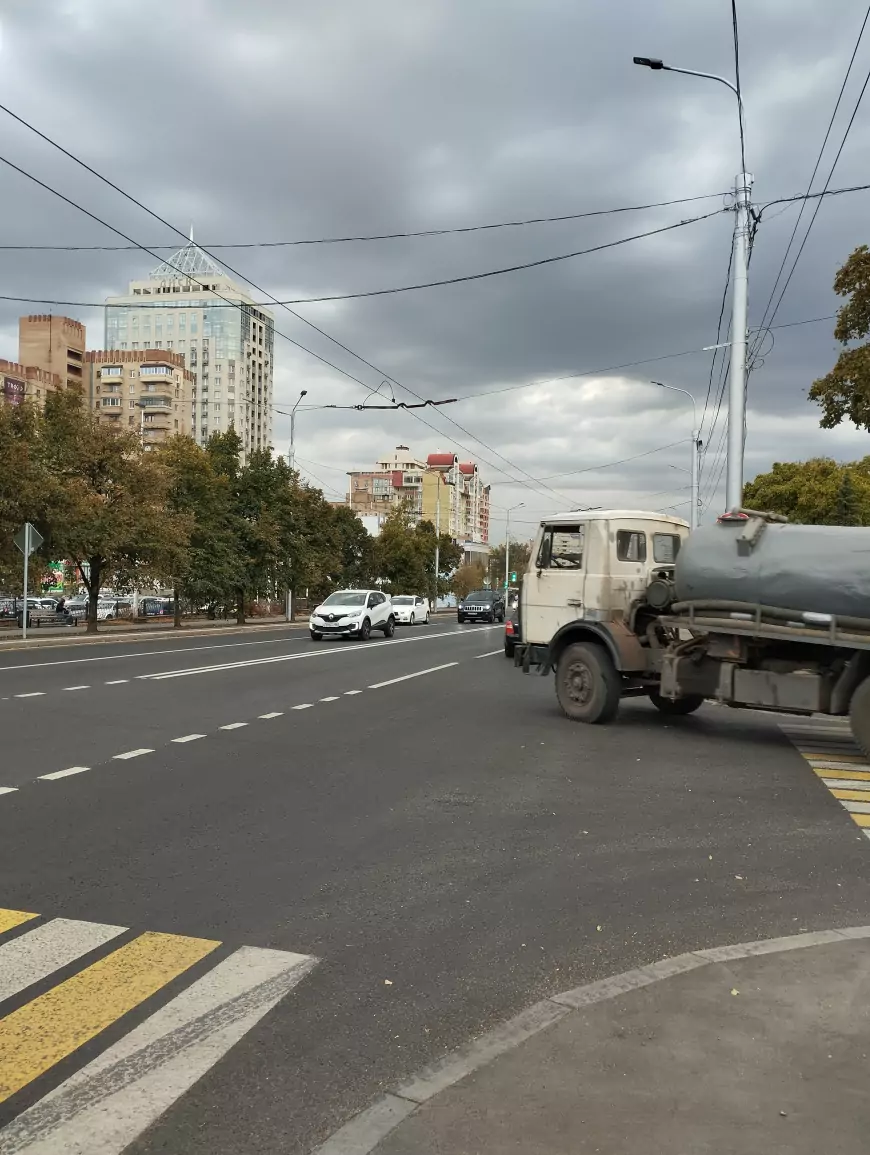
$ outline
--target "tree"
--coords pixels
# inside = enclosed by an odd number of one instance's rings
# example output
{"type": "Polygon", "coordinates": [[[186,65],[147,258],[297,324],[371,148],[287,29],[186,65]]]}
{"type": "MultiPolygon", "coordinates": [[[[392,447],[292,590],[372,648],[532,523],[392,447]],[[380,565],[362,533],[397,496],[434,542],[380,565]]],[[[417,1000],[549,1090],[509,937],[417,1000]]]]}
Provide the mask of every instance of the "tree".
{"type": "MultiPolygon", "coordinates": [[[[509,555],[510,572],[517,572],[517,582],[512,582],[508,574],[508,581],[510,585],[520,584],[523,575],[527,570],[531,553],[532,542],[511,541],[509,555]]],[[[492,585],[497,588],[504,588],[505,582],[505,544],[493,547],[489,557],[489,572],[492,585]]]]}
{"type": "MultiPolygon", "coordinates": [[[[0,588],[15,590],[21,587],[23,576],[22,556],[11,540],[26,520],[32,522],[46,536],[45,514],[49,500],[46,475],[38,453],[38,430],[40,421],[38,411],[28,402],[18,405],[0,404],[0,588]]],[[[45,561],[45,550],[31,557],[34,579],[38,579],[40,560],[45,561]]]]}
{"type": "MultiPolygon", "coordinates": [[[[427,574],[428,553],[426,535],[417,533],[412,514],[403,507],[396,507],[387,515],[376,540],[376,561],[379,577],[384,580],[390,593],[419,593],[428,587],[427,574]]],[[[434,566],[434,535],[432,543],[432,563],[434,566]]]]}
{"type": "Polygon", "coordinates": [[[453,590],[458,602],[466,597],[470,592],[483,588],[486,574],[484,566],[479,562],[472,562],[459,567],[454,574],[452,582],[453,590]]]}
{"type": "Polygon", "coordinates": [[[845,525],[870,525],[870,456],[861,461],[843,464],[824,458],[812,459],[806,462],[776,463],[770,472],[758,476],[744,488],[744,505],[748,508],[781,513],[793,521],[806,524],[845,525]]]}
{"type": "Polygon", "coordinates": [[[434,523],[424,519],[417,524],[415,531],[421,542],[425,561],[424,566],[426,573],[424,586],[434,607],[438,597],[445,597],[451,591],[451,576],[463,560],[464,552],[447,533],[441,533],[438,542],[438,575],[435,572],[436,536],[434,523]]]}
{"type": "MultiPolygon", "coordinates": [[[[822,407],[821,427],[834,428],[848,418],[858,427],[870,431],[870,342],[844,349],[832,370],[825,376],[815,381],[808,396],[822,407]]],[[[843,346],[854,340],[865,338],[870,334],[870,248],[861,244],[850,256],[835,277],[834,289],[838,296],[850,298],[839,310],[834,335],[843,346]]]]}
{"type": "Polygon", "coordinates": [[[137,433],[105,427],[85,406],[81,396],[69,390],[50,394],[37,425],[34,452],[38,454],[47,501],[44,516],[48,549],[53,556],[71,559],[89,595],[87,630],[94,633],[97,628],[97,607],[100,591],[107,577],[121,586],[139,582],[143,575],[161,576],[176,571],[189,540],[190,518],[174,514],[167,508],[168,478],[157,456],[146,452],[137,433]]]}

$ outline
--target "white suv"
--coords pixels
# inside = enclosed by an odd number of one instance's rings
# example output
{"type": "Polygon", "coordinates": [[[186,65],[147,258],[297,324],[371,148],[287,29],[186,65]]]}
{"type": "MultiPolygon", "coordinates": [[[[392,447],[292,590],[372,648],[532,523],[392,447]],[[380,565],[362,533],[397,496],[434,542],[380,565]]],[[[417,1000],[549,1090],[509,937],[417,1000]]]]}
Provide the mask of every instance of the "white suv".
{"type": "Polygon", "coordinates": [[[311,614],[309,624],[312,639],[320,641],[325,635],[354,636],[366,641],[373,630],[381,630],[387,639],[393,636],[395,628],[395,618],[389,598],[378,590],[345,590],[331,593],[311,614]]]}

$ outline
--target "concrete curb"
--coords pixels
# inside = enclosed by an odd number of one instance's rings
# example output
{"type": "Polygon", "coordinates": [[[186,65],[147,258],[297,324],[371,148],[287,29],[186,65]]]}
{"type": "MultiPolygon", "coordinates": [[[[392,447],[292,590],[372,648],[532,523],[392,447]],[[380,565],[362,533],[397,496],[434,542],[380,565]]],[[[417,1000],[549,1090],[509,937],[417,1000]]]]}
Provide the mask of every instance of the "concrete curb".
{"type": "Polygon", "coordinates": [[[381,1141],[424,1103],[503,1054],[577,1010],[707,965],[845,941],[870,938],[870,925],[798,934],[793,936],[723,946],[686,953],[557,994],[532,1005],[504,1023],[425,1068],[355,1116],[313,1151],[311,1155],[368,1155],[381,1141]]]}
{"type": "Polygon", "coordinates": [[[209,636],[222,636],[280,629],[308,629],[307,622],[259,621],[253,619],[244,626],[233,625],[181,627],[178,631],[169,626],[146,627],[119,632],[107,631],[89,635],[81,631],[77,636],[74,632],[35,638],[29,636],[26,644],[19,637],[10,639],[0,638],[0,652],[13,652],[111,642],[144,641],[209,636]]]}

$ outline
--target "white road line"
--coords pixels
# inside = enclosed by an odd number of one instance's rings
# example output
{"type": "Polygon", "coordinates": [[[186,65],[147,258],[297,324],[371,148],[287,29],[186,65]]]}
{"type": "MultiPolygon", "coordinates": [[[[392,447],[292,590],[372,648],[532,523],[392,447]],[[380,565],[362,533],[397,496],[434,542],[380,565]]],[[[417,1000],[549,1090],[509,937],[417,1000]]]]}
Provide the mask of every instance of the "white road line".
{"type": "Polygon", "coordinates": [[[398,677],[385,681],[370,685],[368,689],[378,689],[421,676],[456,666],[460,663],[456,661],[441,665],[398,677]]]}
{"type": "Polygon", "coordinates": [[[37,927],[0,947],[0,1001],[15,995],[54,972],[125,932],[127,928],[113,925],[57,918],[37,927]]]}
{"type": "Polygon", "coordinates": [[[45,696],[45,692],[38,691],[36,692],[32,692],[16,694],[14,697],[19,698],[30,698],[38,696],[45,696]]]}
{"type": "Polygon", "coordinates": [[[339,654],[364,654],[383,646],[397,646],[453,636],[459,634],[467,637],[479,632],[503,628],[499,626],[485,626],[469,629],[456,629],[400,639],[385,640],[380,642],[352,643],[346,645],[321,647],[300,653],[288,654],[206,666],[194,667],[135,676],[138,680],[161,680],[237,669],[339,654]]]}
{"type": "Polygon", "coordinates": [[[345,696],[354,696],[363,693],[363,691],[357,690],[353,690],[345,692],[345,696]]]}
{"type": "Polygon", "coordinates": [[[479,659],[504,653],[504,648],[502,648],[482,654],[474,656],[477,659],[479,659]]]}
{"type": "Polygon", "coordinates": [[[17,792],[18,788],[16,787],[0,787],[0,794],[5,794],[13,792],[17,792]]]}
{"type": "Polygon", "coordinates": [[[320,699],[321,702],[330,702],[334,701],[339,700],[339,696],[328,696],[320,699]]]}
{"type": "Polygon", "coordinates": [[[245,727],[249,723],[241,722],[237,722],[220,726],[219,729],[229,731],[234,730],[245,727]]]}
{"type": "Polygon", "coordinates": [[[302,703],[291,708],[294,710],[302,710],[310,708],[314,704],[310,703],[302,703]]]}
{"type": "Polygon", "coordinates": [[[865,780],[845,779],[840,779],[829,777],[825,777],[820,780],[831,789],[865,790],[865,788],[870,791],[870,781],[865,780]]]}
{"type": "Polygon", "coordinates": [[[836,771],[848,770],[853,771],[861,771],[865,772],[870,771],[870,763],[862,762],[842,761],[830,759],[809,759],[810,765],[814,768],[825,770],[836,771]]]}
{"type": "Polygon", "coordinates": [[[843,800],[838,800],[847,811],[854,813],[870,813],[870,795],[868,795],[868,801],[866,802],[843,800]]]}
{"type": "Polygon", "coordinates": [[[115,680],[111,680],[104,683],[106,685],[114,685],[125,684],[129,682],[129,679],[119,679],[115,680]]]}
{"type": "Polygon", "coordinates": [[[126,760],[154,752],[154,750],[149,748],[139,748],[113,756],[114,760],[126,760]]]}
{"type": "Polygon", "coordinates": [[[64,688],[64,691],[67,692],[87,689],[91,687],[88,685],[78,685],[64,688]]]}
{"type": "Polygon", "coordinates": [[[182,744],[207,737],[205,734],[194,733],[188,735],[176,738],[171,740],[173,743],[182,744]]]}
{"type": "Polygon", "coordinates": [[[267,720],[273,719],[278,717],[283,716],[283,712],[276,711],[274,712],[270,712],[259,716],[260,719],[267,720]]]}
{"type": "Polygon", "coordinates": [[[2,1134],[3,1150],[26,1155],[54,1155],[61,1151],[74,1155],[119,1155],[198,1080],[299,983],[318,961],[306,955],[243,946],[7,1125],[2,1134]]]}
{"type": "Polygon", "coordinates": [[[39,780],[47,780],[52,781],[84,772],[86,772],[91,768],[86,766],[75,766],[62,770],[39,776],[39,780]]]}

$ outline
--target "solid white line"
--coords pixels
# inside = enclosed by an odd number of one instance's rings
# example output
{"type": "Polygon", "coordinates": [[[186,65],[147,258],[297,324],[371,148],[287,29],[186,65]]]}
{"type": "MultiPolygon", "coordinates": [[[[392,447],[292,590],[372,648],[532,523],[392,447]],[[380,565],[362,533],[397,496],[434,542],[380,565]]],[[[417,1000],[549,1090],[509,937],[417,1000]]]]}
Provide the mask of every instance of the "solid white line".
{"type": "Polygon", "coordinates": [[[370,685],[367,689],[378,689],[421,676],[456,666],[460,663],[456,661],[430,668],[378,683],[370,685]]]}
{"type": "Polygon", "coordinates": [[[196,740],[206,738],[205,734],[195,733],[173,739],[171,741],[177,744],[184,744],[196,740]]]}
{"type": "Polygon", "coordinates": [[[17,1117],[3,1131],[3,1149],[31,1155],[65,1152],[92,1155],[119,1155],[237,1043],[300,982],[318,961],[306,955],[243,946],[17,1117]]]}
{"type": "Polygon", "coordinates": [[[291,708],[294,710],[302,710],[310,708],[314,704],[310,703],[302,703],[291,708]]]}
{"type": "Polygon", "coordinates": [[[229,731],[234,730],[245,727],[249,723],[241,722],[232,723],[220,726],[219,729],[229,731]]]}
{"type": "Polygon", "coordinates": [[[116,680],[107,681],[103,684],[108,685],[115,685],[128,683],[130,679],[118,679],[116,680]]]}
{"type": "Polygon", "coordinates": [[[345,692],[345,696],[352,696],[361,694],[364,691],[356,690],[353,690],[345,692]]]}
{"type": "Polygon", "coordinates": [[[500,626],[486,626],[469,629],[455,629],[438,633],[430,633],[398,640],[394,639],[363,644],[357,642],[346,645],[322,647],[300,653],[288,654],[215,665],[195,667],[141,675],[137,675],[137,680],[160,680],[230,670],[331,655],[355,653],[364,654],[383,646],[396,646],[452,636],[458,634],[469,636],[474,633],[500,628],[500,626]]]}
{"type": "Polygon", "coordinates": [[[45,692],[29,692],[27,693],[22,693],[14,695],[14,697],[19,698],[29,698],[39,696],[45,696],[45,692]]]}
{"type": "Polygon", "coordinates": [[[0,947],[0,1001],[7,999],[123,933],[127,928],[106,924],[57,918],[37,927],[0,947]]]}
{"type": "Polygon", "coordinates": [[[51,781],[78,774],[83,772],[87,772],[90,768],[85,766],[75,766],[67,769],[39,776],[39,780],[47,780],[51,781]]]}
{"type": "Polygon", "coordinates": [[[474,656],[477,659],[479,659],[504,653],[503,646],[502,648],[482,654],[474,656]]]}
{"type": "Polygon", "coordinates": [[[18,788],[16,787],[0,787],[0,794],[5,794],[13,792],[17,792],[18,788]]]}
{"type": "Polygon", "coordinates": [[[134,758],[143,755],[154,752],[154,749],[144,748],[139,748],[113,756],[114,760],[125,760],[134,758]]]}
{"type": "Polygon", "coordinates": [[[90,685],[78,685],[64,688],[65,692],[75,691],[82,690],[90,688],[90,685]]]}
{"type": "Polygon", "coordinates": [[[276,711],[274,712],[267,713],[259,716],[260,719],[267,720],[273,719],[278,717],[283,716],[283,712],[276,711]]]}
{"type": "Polygon", "coordinates": [[[320,699],[321,702],[330,702],[334,701],[339,700],[339,696],[328,696],[320,699]]]}

